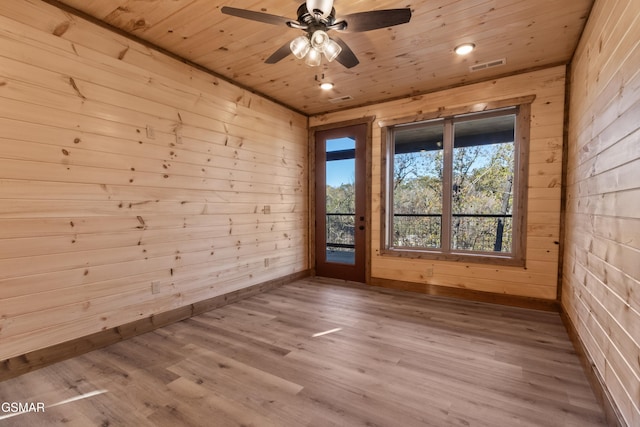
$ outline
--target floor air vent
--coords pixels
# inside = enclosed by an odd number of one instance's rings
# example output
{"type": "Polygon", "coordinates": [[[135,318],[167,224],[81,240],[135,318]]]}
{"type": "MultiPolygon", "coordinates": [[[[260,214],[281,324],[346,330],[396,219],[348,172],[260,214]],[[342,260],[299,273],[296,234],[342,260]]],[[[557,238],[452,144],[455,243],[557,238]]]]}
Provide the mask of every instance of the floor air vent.
{"type": "Polygon", "coordinates": [[[498,59],[500,60],[495,60],[488,62],[480,64],[477,64],[469,67],[471,72],[479,71],[482,70],[496,67],[501,66],[506,64],[506,59],[498,59]]]}

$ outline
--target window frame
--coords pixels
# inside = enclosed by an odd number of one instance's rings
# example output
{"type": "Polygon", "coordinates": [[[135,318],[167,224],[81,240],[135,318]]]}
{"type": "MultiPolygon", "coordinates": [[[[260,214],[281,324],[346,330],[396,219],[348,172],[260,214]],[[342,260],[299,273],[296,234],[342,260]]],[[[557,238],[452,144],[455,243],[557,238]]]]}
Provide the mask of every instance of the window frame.
{"type": "MultiPolygon", "coordinates": [[[[381,236],[379,253],[384,256],[391,256],[434,260],[481,263],[514,266],[526,266],[526,225],[529,149],[531,105],[536,96],[529,96],[447,109],[443,109],[409,118],[402,118],[380,123],[382,134],[381,179],[381,236]],[[457,121],[463,121],[515,113],[516,117],[515,134],[514,181],[512,253],[498,253],[452,250],[450,241],[445,237],[451,235],[450,230],[442,235],[441,248],[412,248],[392,246],[393,182],[394,152],[393,129],[441,121],[444,127],[444,138],[452,139],[453,124],[457,121]]],[[[444,195],[441,228],[451,229],[452,208],[451,203],[451,191],[444,195]]],[[[452,165],[445,162],[443,174],[443,190],[451,189],[452,165]]],[[[452,150],[452,144],[444,143],[443,151],[452,150]]]]}

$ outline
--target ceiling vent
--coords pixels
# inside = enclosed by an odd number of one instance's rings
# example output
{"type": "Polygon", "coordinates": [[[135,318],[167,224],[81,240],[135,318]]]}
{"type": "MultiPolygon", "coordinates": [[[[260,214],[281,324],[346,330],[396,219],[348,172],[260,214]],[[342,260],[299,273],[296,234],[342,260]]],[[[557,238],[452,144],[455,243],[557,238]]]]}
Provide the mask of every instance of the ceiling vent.
{"type": "Polygon", "coordinates": [[[504,65],[506,64],[506,59],[502,58],[504,59],[495,60],[484,63],[474,65],[469,67],[471,72],[479,71],[504,65]]]}
{"type": "Polygon", "coordinates": [[[345,95],[345,96],[329,99],[329,102],[334,103],[339,103],[347,101],[353,100],[353,97],[349,95],[345,95]]]}

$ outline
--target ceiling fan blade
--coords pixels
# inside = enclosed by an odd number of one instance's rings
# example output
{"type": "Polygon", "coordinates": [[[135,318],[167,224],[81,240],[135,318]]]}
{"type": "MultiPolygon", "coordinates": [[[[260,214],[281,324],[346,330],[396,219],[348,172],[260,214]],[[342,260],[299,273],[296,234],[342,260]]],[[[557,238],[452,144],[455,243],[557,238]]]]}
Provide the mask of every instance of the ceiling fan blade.
{"type": "Polygon", "coordinates": [[[340,54],[336,58],[335,60],[347,68],[351,68],[359,64],[359,61],[354,53],[346,43],[342,40],[334,35],[332,39],[341,46],[342,50],[340,54]]]}
{"type": "Polygon", "coordinates": [[[242,18],[265,23],[275,25],[288,25],[289,22],[295,22],[295,21],[285,17],[259,12],[225,6],[221,8],[221,12],[225,14],[242,18]]]}
{"type": "Polygon", "coordinates": [[[411,18],[411,8],[403,8],[401,9],[395,9],[379,10],[355,13],[344,16],[341,19],[347,22],[347,26],[344,32],[362,32],[389,27],[409,22],[411,18]]]}
{"type": "Polygon", "coordinates": [[[277,50],[269,57],[265,60],[265,63],[270,64],[274,64],[285,58],[287,56],[293,52],[291,52],[290,43],[292,42],[287,42],[281,47],[277,50]]]}

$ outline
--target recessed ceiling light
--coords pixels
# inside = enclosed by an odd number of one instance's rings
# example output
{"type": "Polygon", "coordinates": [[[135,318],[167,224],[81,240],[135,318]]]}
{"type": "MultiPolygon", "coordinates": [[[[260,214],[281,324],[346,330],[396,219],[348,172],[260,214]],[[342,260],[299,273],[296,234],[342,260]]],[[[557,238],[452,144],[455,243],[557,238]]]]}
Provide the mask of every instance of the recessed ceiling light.
{"type": "Polygon", "coordinates": [[[475,44],[471,43],[465,43],[458,46],[454,49],[455,53],[459,55],[466,55],[473,51],[475,48],[475,44]]]}
{"type": "Polygon", "coordinates": [[[320,88],[323,90],[331,90],[334,86],[334,84],[330,82],[323,82],[320,84],[320,88]]]}

